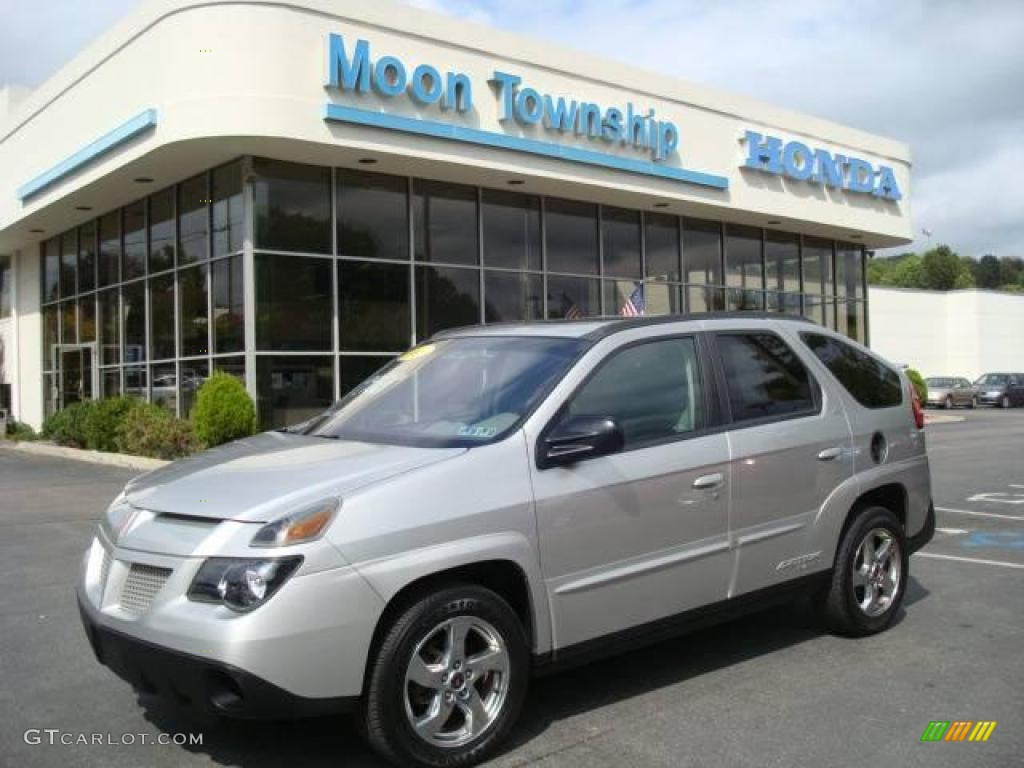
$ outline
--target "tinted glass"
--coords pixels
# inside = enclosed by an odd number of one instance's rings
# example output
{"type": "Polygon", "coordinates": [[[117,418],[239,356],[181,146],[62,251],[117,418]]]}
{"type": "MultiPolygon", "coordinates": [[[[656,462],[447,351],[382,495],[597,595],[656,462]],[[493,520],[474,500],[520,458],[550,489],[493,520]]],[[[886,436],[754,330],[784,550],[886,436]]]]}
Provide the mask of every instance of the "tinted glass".
{"type": "Polygon", "coordinates": [[[724,289],[704,286],[686,286],[687,306],[685,310],[689,313],[701,313],[724,310],[725,305],[725,298],[724,289]]]}
{"type": "Polygon", "coordinates": [[[476,188],[439,182],[415,180],[413,184],[413,210],[415,241],[415,256],[417,260],[463,264],[475,264],[479,263],[477,216],[477,193],[476,188]]]}
{"type": "Polygon", "coordinates": [[[79,343],[88,343],[96,341],[96,297],[94,293],[79,300],[78,305],[79,343]]]}
{"type": "Polygon", "coordinates": [[[820,295],[805,295],[803,303],[803,316],[821,325],[826,325],[826,303],[820,295]]]}
{"type": "Polygon", "coordinates": [[[96,274],[97,262],[96,258],[97,248],[97,227],[95,221],[91,221],[79,228],[78,284],[81,292],[93,290],[96,286],[96,274]]]}
{"type": "Polygon", "coordinates": [[[327,356],[257,356],[256,369],[259,416],[264,429],[273,429],[300,423],[320,413],[333,402],[333,369],[332,358],[327,356]]]}
{"type": "Polygon", "coordinates": [[[234,163],[214,170],[212,174],[212,235],[213,255],[218,256],[238,251],[242,248],[243,234],[243,204],[241,170],[239,163],[234,163]]]}
{"type": "Polygon", "coordinates": [[[142,399],[147,397],[148,388],[147,383],[148,379],[147,370],[144,366],[131,366],[124,369],[124,395],[142,399]]]}
{"type": "Polygon", "coordinates": [[[545,204],[545,232],[547,251],[547,267],[549,271],[586,274],[599,274],[599,257],[597,221],[597,208],[594,204],[557,199],[546,199],[545,204]]]}
{"type": "Polygon", "coordinates": [[[412,334],[410,300],[410,268],[404,265],[341,261],[338,265],[338,305],[340,349],[345,350],[388,351],[403,351],[411,345],[412,334]]]}
{"type": "Polygon", "coordinates": [[[753,228],[727,224],[725,253],[726,267],[726,281],[729,286],[757,289],[763,288],[762,267],[761,262],[762,240],[761,230],[753,228]]]}
{"type": "Polygon", "coordinates": [[[416,333],[419,340],[428,338],[438,331],[458,326],[479,324],[480,318],[479,274],[477,270],[435,267],[416,267],[416,333]]]}
{"type": "Polygon", "coordinates": [[[177,382],[176,367],[174,363],[151,366],[151,402],[164,408],[172,414],[176,414],[177,402],[177,382]]]}
{"type": "Polygon", "coordinates": [[[257,247],[278,250],[321,253],[331,253],[330,210],[330,169],[322,167],[283,162],[258,158],[254,160],[254,169],[258,177],[254,187],[254,207],[257,247]]]}
{"type": "Polygon", "coordinates": [[[186,356],[206,355],[209,350],[208,333],[209,329],[208,310],[208,280],[209,268],[206,264],[182,270],[178,274],[178,283],[181,355],[186,356]]]}
{"type": "Polygon", "coordinates": [[[389,356],[351,355],[342,355],[339,362],[340,378],[340,391],[342,399],[366,379],[392,361],[395,357],[389,356]]]}
{"type": "Polygon", "coordinates": [[[683,253],[684,275],[686,282],[702,284],[722,284],[721,257],[721,227],[718,223],[686,219],[683,223],[683,253]]]}
{"type": "Polygon", "coordinates": [[[102,286],[114,284],[120,280],[121,245],[120,240],[120,213],[116,211],[101,217],[100,222],[99,271],[99,284],[102,286]]]}
{"type": "Polygon", "coordinates": [[[383,443],[429,446],[471,446],[491,442],[513,430],[575,358],[582,343],[579,339],[508,337],[465,337],[431,342],[404,354],[341,401],[338,406],[305,428],[306,434],[383,443]]]}
{"type": "Polygon", "coordinates": [[[174,277],[172,273],[154,278],[150,281],[150,323],[151,359],[163,359],[175,357],[175,326],[174,277]]]}
{"type": "Polygon", "coordinates": [[[72,300],[61,301],[59,305],[61,328],[61,344],[74,344],[78,342],[77,327],[77,304],[72,300]]]}
{"type": "Polygon", "coordinates": [[[41,245],[43,257],[43,296],[45,301],[52,301],[59,298],[60,292],[59,288],[60,270],[60,238],[52,238],[41,245]]]}
{"type": "Polygon", "coordinates": [[[646,310],[645,314],[651,316],[655,315],[676,314],[682,312],[681,297],[681,287],[676,285],[658,282],[646,282],[644,288],[646,310]]]}
{"type": "Polygon", "coordinates": [[[106,365],[118,364],[120,360],[120,323],[119,292],[116,288],[98,292],[101,364],[106,365]]]}
{"type": "Polygon", "coordinates": [[[842,296],[848,299],[863,299],[862,250],[859,246],[848,244],[838,243],[836,252],[837,288],[838,295],[842,296]]]}
{"type": "Polygon", "coordinates": [[[265,254],[256,254],[256,348],[270,350],[330,350],[332,346],[332,260],[322,258],[265,254]]]}
{"type": "Polygon", "coordinates": [[[693,338],[674,338],[631,346],[616,353],[599,367],[596,372],[570,402],[567,417],[588,416],[611,417],[618,423],[624,434],[626,447],[673,438],[694,431],[702,426],[702,398],[696,346],[693,338]]]}
{"type": "Polygon", "coordinates": [[[678,218],[669,215],[649,213],[645,215],[645,247],[646,273],[649,278],[674,282],[680,281],[680,244],[678,218]]]}
{"type": "Polygon", "coordinates": [[[206,360],[183,360],[180,364],[179,396],[181,403],[181,418],[188,418],[194,404],[197,392],[208,376],[208,364],[206,360]]]}
{"type": "Polygon", "coordinates": [[[585,317],[597,316],[601,314],[600,301],[601,282],[596,279],[555,276],[549,276],[547,281],[548,301],[547,315],[549,319],[579,319],[585,317]]]}
{"type": "Polygon", "coordinates": [[[791,234],[773,231],[768,231],[766,235],[765,250],[767,285],[768,289],[799,292],[800,286],[799,236],[791,234]]]}
{"type": "Polygon", "coordinates": [[[209,194],[206,174],[202,174],[181,183],[178,188],[178,223],[179,263],[186,264],[206,259],[208,255],[208,208],[209,194]]]}
{"type": "Polygon", "coordinates": [[[106,398],[118,397],[121,393],[120,368],[113,368],[111,369],[105,369],[101,371],[101,378],[102,396],[106,398]]]}
{"type": "Polygon", "coordinates": [[[56,366],[56,346],[59,342],[59,334],[60,318],[58,305],[52,305],[43,309],[43,332],[44,354],[44,368],[53,370],[56,366]]]}
{"type": "Polygon", "coordinates": [[[779,336],[767,333],[750,333],[742,334],[723,333],[715,335],[724,370],[733,422],[783,417],[812,411],[815,407],[813,390],[809,373],[794,353],[779,336]]]}
{"type": "Polygon", "coordinates": [[[832,337],[813,333],[801,333],[802,340],[859,403],[867,408],[881,408],[901,405],[903,396],[900,378],[898,374],[878,359],[863,351],[832,337]]]}
{"type": "Polygon", "coordinates": [[[12,287],[11,283],[13,275],[10,256],[0,255],[0,318],[7,318],[11,313],[11,303],[12,287]]]}
{"type": "Polygon", "coordinates": [[[827,295],[834,295],[834,287],[832,277],[832,241],[809,237],[804,239],[803,252],[804,278],[804,290],[809,293],[823,293],[827,295]]]}
{"type": "Polygon", "coordinates": [[[604,280],[604,308],[603,313],[608,316],[615,315],[626,317],[639,316],[646,314],[646,303],[647,291],[640,281],[628,280],[604,280]]]}
{"type": "Polygon", "coordinates": [[[244,386],[246,377],[245,358],[241,356],[234,356],[230,357],[216,358],[213,361],[213,369],[216,371],[222,371],[230,374],[237,378],[244,386]]]}
{"type": "Polygon", "coordinates": [[[543,319],[543,281],[540,276],[522,273],[491,271],[485,271],[485,322],[523,322],[543,319]]]}
{"type": "Polygon", "coordinates": [[[145,284],[142,280],[124,285],[122,292],[122,308],[124,327],[124,358],[126,363],[133,363],[146,360],[145,333],[145,284]]]}
{"type": "Polygon", "coordinates": [[[149,202],[149,272],[156,272],[172,268],[175,262],[174,188],[172,187],[151,196],[149,202]]]}
{"type": "Polygon", "coordinates": [[[146,270],[146,224],[145,199],[123,208],[123,279],[130,279],[144,275],[146,270]]]}
{"type": "Polygon", "coordinates": [[[62,297],[74,296],[77,292],[77,271],[78,253],[77,230],[73,230],[61,236],[61,254],[60,271],[61,293],[62,297]]]}
{"type": "Polygon", "coordinates": [[[602,244],[603,252],[604,274],[610,276],[639,278],[641,274],[641,264],[640,253],[641,249],[640,218],[639,212],[611,207],[603,207],[601,211],[602,244]]]}
{"type": "Polygon", "coordinates": [[[485,266],[527,270],[538,270],[542,269],[540,210],[540,201],[537,197],[511,192],[485,189],[482,193],[482,217],[484,262],[485,266]]]}
{"type": "Polygon", "coordinates": [[[244,304],[242,274],[242,256],[235,256],[219,260],[212,264],[212,293],[214,325],[214,354],[220,354],[241,351],[244,347],[244,304]]]}
{"type": "Polygon", "coordinates": [[[338,251],[339,255],[401,260],[409,259],[408,180],[402,177],[338,169],[337,174],[337,225],[338,251]]]}
{"type": "Polygon", "coordinates": [[[761,291],[751,290],[747,290],[739,288],[730,288],[726,290],[727,308],[730,311],[749,311],[753,310],[758,311],[764,309],[764,296],[761,291]]]}

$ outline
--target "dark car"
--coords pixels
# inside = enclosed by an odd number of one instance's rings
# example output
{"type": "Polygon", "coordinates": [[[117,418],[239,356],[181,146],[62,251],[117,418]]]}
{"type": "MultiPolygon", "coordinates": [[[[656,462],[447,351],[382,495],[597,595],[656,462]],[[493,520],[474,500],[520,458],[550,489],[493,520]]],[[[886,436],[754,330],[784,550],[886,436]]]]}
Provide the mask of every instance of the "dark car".
{"type": "Polygon", "coordinates": [[[998,406],[1004,408],[1015,407],[1024,405],[1024,373],[987,373],[978,378],[975,383],[976,393],[977,404],[998,406]]]}

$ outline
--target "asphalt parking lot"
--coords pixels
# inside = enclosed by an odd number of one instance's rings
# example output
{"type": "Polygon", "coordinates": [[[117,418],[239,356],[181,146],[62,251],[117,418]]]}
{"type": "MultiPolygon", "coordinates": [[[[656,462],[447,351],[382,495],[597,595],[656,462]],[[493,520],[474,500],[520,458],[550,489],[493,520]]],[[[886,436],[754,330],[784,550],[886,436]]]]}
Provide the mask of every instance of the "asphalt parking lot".
{"type": "MultiPolygon", "coordinates": [[[[934,542],[913,558],[905,611],[891,631],[865,640],[848,640],[824,634],[807,614],[795,606],[779,609],[535,682],[511,747],[492,763],[498,766],[830,766],[871,764],[909,766],[1007,766],[1024,764],[1024,409],[957,411],[966,421],[927,427],[939,528],[934,542]],[[987,743],[919,743],[930,720],[998,720],[987,743]]],[[[0,765],[36,766],[379,765],[344,718],[269,723],[205,722],[145,700],[95,662],[79,623],[73,590],[80,557],[99,514],[132,473],[124,470],[20,454],[0,445],[0,765]],[[202,733],[202,746],[148,745],[54,745],[25,743],[26,729],[56,729],[69,734],[121,734],[202,733]]]]}

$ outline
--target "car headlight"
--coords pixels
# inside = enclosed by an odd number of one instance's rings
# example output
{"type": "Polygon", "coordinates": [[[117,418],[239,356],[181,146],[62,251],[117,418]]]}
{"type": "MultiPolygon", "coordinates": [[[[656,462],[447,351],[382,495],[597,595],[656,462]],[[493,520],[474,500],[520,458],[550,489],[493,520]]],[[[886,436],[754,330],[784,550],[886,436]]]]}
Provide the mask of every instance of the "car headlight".
{"type": "Polygon", "coordinates": [[[265,603],[287,580],[298,568],[304,559],[301,555],[275,559],[217,558],[209,558],[202,565],[194,578],[187,595],[190,600],[204,602],[221,603],[238,612],[248,612],[265,603]]]}
{"type": "Polygon", "coordinates": [[[116,544],[121,535],[131,522],[138,510],[126,501],[126,495],[123,491],[110,505],[101,519],[101,527],[111,542],[116,544]]]}
{"type": "Polygon", "coordinates": [[[310,541],[320,537],[339,509],[340,505],[338,498],[331,498],[322,500],[296,512],[285,515],[267,524],[257,532],[250,543],[251,547],[280,547],[310,541]]]}

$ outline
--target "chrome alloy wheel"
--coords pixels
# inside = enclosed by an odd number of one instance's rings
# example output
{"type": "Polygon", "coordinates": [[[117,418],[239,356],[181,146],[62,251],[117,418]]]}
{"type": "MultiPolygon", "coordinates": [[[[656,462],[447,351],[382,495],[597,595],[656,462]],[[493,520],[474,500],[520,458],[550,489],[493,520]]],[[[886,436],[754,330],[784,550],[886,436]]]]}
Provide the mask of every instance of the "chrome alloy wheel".
{"type": "Polygon", "coordinates": [[[442,622],[425,635],[415,647],[407,667],[404,689],[405,712],[413,731],[426,742],[439,747],[458,747],[470,742],[486,730],[497,720],[507,698],[510,661],[507,647],[502,637],[490,623],[476,616],[458,616],[442,622]]]}
{"type": "Polygon", "coordinates": [[[900,588],[902,575],[902,562],[899,543],[890,531],[884,528],[875,528],[868,532],[858,547],[854,558],[852,583],[855,599],[863,613],[871,617],[876,617],[886,612],[892,604],[900,588]]]}

